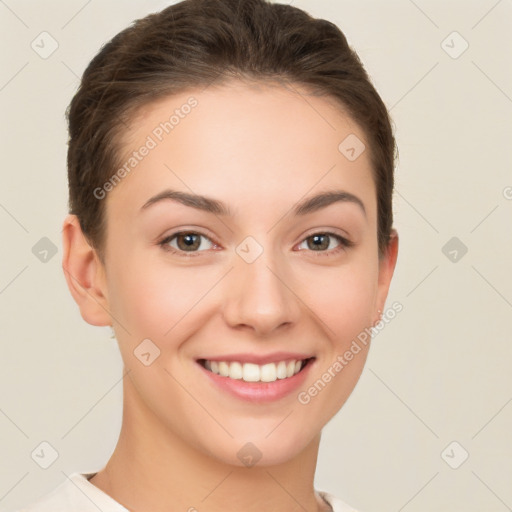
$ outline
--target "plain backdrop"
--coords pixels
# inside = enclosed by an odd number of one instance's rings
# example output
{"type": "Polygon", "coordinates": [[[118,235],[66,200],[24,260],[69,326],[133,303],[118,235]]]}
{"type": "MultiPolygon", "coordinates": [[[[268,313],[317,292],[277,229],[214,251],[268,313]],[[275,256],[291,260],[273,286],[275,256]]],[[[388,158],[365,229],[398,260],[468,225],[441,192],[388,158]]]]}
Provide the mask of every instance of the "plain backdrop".
{"type": "MultiPolygon", "coordinates": [[[[363,512],[497,512],[512,510],[512,331],[512,154],[510,150],[512,130],[512,3],[507,0],[414,0],[293,0],[292,4],[338,24],[360,56],[392,116],[401,157],[396,172],[395,225],[400,235],[400,254],[387,306],[398,300],[404,309],[375,337],[366,368],[351,398],[324,430],[315,487],[332,492],[363,512]]],[[[171,4],[162,0],[62,0],[56,1],[0,0],[1,65],[0,70],[1,141],[0,186],[0,337],[1,341],[0,386],[0,511],[12,510],[50,491],[74,471],[98,470],[106,463],[117,441],[121,421],[122,363],[109,329],[90,326],[83,321],[65,283],[61,265],[61,223],[67,211],[66,150],[67,135],[64,112],[79,83],[79,76],[102,45],[134,20],[171,4]],[[40,466],[35,455],[44,448],[59,455],[47,469],[40,466]],[[34,43],[45,37],[44,49],[34,43]]]]}

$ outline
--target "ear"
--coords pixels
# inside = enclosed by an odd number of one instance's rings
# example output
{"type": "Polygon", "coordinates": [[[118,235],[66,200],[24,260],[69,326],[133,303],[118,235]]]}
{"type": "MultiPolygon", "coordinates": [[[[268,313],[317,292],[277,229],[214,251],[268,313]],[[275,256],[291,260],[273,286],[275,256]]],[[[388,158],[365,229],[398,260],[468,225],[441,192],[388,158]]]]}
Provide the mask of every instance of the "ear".
{"type": "Polygon", "coordinates": [[[79,307],[82,318],[89,324],[97,326],[107,326],[113,323],[109,312],[105,274],[104,268],[96,252],[90,245],[84,235],[76,215],[69,215],[64,219],[63,230],[63,256],[62,265],[68,287],[75,301],[79,307]]]}
{"type": "Polygon", "coordinates": [[[392,229],[386,251],[385,253],[379,261],[379,272],[376,305],[374,314],[376,324],[380,319],[381,314],[377,311],[379,310],[383,313],[391,281],[397,261],[399,241],[398,232],[394,229],[392,229]]]}

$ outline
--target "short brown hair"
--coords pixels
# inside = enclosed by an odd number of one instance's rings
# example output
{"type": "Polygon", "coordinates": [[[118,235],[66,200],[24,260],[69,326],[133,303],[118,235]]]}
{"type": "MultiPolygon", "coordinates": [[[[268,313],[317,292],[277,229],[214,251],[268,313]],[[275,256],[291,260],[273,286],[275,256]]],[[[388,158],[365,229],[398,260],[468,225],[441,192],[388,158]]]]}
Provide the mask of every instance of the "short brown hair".
{"type": "Polygon", "coordinates": [[[214,81],[237,77],[253,80],[279,80],[304,86],[318,94],[334,97],[364,132],[368,142],[377,197],[379,257],[385,253],[393,222],[392,201],[396,147],[388,112],[356,53],[350,48],[344,35],[336,25],[323,19],[315,19],[302,10],[289,5],[271,3],[265,0],[184,0],[134,22],[103,46],[84,71],[80,86],[66,112],[69,128],[68,158],[69,211],[77,216],[84,234],[103,260],[106,231],[105,203],[92,192],[109,180],[119,167],[122,137],[137,110],[155,100],[198,86],[206,86],[214,81]]]}

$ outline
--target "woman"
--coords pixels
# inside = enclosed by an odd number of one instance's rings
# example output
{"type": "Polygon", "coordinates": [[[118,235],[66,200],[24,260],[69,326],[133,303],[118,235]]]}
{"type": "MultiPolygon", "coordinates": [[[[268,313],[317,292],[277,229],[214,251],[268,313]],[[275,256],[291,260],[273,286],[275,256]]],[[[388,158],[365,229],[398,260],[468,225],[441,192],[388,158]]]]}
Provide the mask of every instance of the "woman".
{"type": "Polygon", "coordinates": [[[68,110],[69,132],[68,166],[70,210],[63,227],[63,267],[70,290],[86,323],[114,328],[125,367],[122,430],[116,447],[107,465],[96,472],[77,474],[26,510],[187,511],[348,511],[354,508],[313,486],[321,430],[346,402],[362,371],[369,347],[368,330],[380,320],[397,258],[398,236],[393,227],[392,202],[395,143],[388,114],[358,58],[336,26],[293,7],[256,0],[186,0],[139,20],[113,38],[89,64],[68,110]]]}

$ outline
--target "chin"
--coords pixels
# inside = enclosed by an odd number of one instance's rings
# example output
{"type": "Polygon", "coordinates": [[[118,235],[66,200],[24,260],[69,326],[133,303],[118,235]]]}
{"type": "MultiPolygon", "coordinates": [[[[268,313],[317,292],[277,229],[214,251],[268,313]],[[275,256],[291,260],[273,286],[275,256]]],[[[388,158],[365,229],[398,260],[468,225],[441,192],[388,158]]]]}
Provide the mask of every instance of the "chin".
{"type": "Polygon", "coordinates": [[[211,438],[207,444],[202,446],[202,450],[211,457],[225,464],[240,467],[267,467],[285,464],[300,455],[316,438],[315,434],[306,439],[303,426],[295,433],[284,427],[281,432],[274,432],[251,436],[246,434],[234,437],[215,440],[211,438]],[[214,446],[209,442],[215,441],[214,446]]]}

